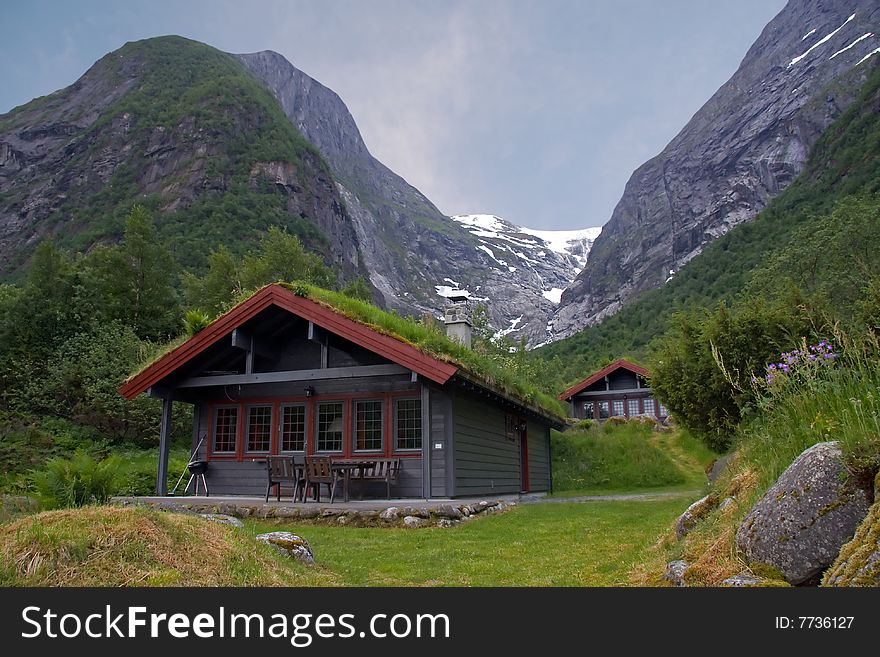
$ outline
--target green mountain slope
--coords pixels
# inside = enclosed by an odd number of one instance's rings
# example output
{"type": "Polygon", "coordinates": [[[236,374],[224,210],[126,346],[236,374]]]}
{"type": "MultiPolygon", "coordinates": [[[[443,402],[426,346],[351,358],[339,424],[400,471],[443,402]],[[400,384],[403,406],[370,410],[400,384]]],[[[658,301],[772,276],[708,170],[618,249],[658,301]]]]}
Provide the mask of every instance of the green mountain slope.
{"type": "Polygon", "coordinates": [[[537,357],[549,360],[559,357],[559,383],[579,379],[606,360],[624,356],[645,358],[650,341],[663,333],[671,314],[682,309],[712,306],[721,300],[731,301],[744,293],[768,295],[790,280],[807,290],[828,292],[831,302],[845,315],[866,277],[880,267],[875,255],[880,247],[880,223],[878,217],[880,182],[880,66],[876,65],[853,105],[826,130],[811,151],[805,171],[752,222],[737,227],[707,247],[663,287],[649,292],[614,316],[567,339],[551,344],[534,352],[537,357]]]}
{"type": "Polygon", "coordinates": [[[18,271],[41,236],[51,235],[64,246],[87,248],[98,241],[117,238],[132,204],[138,201],[156,212],[161,235],[169,241],[179,262],[199,268],[210,249],[221,243],[241,254],[270,224],[286,227],[340,270],[345,279],[362,273],[355,234],[325,161],[288,120],[275,98],[237,59],[208,46],[179,37],[170,36],[130,43],[102,58],[74,85],[0,115],[0,137],[5,165],[0,172],[0,274],[18,271]]]}

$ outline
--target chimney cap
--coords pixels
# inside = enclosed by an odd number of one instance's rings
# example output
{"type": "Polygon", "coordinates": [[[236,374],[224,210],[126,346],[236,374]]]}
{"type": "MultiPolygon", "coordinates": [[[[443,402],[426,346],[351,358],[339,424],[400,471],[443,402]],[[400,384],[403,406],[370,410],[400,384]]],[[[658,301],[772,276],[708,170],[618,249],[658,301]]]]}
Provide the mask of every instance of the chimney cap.
{"type": "Polygon", "coordinates": [[[472,295],[468,290],[464,290],[447,286],[436,286],[438,296],[444,297],[447,301],[454,303],[469,301],[472,295]]]}

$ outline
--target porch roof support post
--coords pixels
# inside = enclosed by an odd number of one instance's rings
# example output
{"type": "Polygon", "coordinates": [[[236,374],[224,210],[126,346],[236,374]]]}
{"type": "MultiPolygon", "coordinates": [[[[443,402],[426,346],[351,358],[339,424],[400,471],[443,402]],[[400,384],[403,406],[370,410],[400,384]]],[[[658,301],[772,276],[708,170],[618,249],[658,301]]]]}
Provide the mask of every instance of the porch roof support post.
{"type": "Polygon", "coordinates": [[[172,408],[173,402],[171,396],[166,396],[163,400],[163,404],[160,429],[159,453],[157,474],[156,491],[157,495],[162,496],[167,495],[167,483],[168,463],[172,425],[172,408]]]}
{"type": "Polygon", "coordinates": [[[430,402],[430,390],[423,380],[421,387],[421,413],[422,435],[422,473],[423,491],[424,499],[428,500],[432,497],[431,464],[431,425],[430,402]]]}

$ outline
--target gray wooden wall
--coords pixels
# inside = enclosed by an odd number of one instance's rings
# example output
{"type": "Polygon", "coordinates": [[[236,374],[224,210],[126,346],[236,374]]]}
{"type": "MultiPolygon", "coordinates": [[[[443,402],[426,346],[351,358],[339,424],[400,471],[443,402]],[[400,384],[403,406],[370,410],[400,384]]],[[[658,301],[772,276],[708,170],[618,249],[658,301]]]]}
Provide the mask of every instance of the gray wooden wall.
{"type": "Polygon", "coordinates": [[[508,439],[505,433],[505,413],[500,407],[466,393],[456,392],[454,400],[454,495],[459,497],[488,494],[519,493],[521,487],[519,447],[516,442],[508,439]]]}
{"type": "Polygon", "coordinates": [[[550,444],[550,428],[530,420],[527,427],[530,488],[534,491],[549,491],[551,487],[550,444]]]}

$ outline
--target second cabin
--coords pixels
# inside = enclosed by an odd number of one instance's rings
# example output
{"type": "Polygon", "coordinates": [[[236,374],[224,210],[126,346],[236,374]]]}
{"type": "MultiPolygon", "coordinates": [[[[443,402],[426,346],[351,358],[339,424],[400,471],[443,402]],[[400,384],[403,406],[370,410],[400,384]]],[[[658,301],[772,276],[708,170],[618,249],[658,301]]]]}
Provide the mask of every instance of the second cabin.
{"type": "Polygon", "coordinates": [[[560,395],[558,399],[569,404],[571,418],[604,420],[610,417],[634,417],[642,415],[652,416],[663,421],[668,415],[667,409],[655,399],[649,384],[649,372],[644,368],[624,359],[619,359],[589,376],[560,395]]]}

